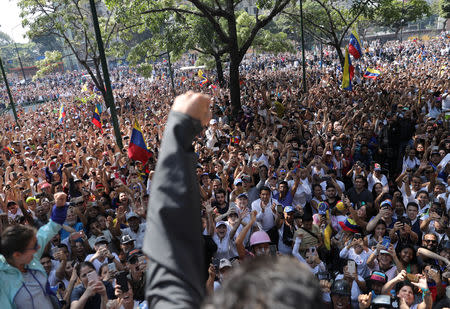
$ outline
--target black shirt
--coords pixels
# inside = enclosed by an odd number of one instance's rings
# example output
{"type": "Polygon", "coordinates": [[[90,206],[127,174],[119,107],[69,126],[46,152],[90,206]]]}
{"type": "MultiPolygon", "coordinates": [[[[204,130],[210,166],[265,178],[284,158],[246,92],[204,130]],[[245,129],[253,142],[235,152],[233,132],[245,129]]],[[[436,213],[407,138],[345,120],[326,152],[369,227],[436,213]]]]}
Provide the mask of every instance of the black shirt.
{"type": "MultiPolygon", "coordinates": [[[[101,308],[101,298],[100,294],[95,294],[95,295],[89,298],[86,303],[84,308],[88,309],[92,309],[101,308]]],[[[70,299],[71,304],[72,302],[80,299],[86,290],[82,283],[73,288],[73,290],[70,299]]],[[[114,297],[114,290],[112,286],[109,282],[106,282],[102,281],[106,288],[108,299],[113,299],[114,297]]]]}

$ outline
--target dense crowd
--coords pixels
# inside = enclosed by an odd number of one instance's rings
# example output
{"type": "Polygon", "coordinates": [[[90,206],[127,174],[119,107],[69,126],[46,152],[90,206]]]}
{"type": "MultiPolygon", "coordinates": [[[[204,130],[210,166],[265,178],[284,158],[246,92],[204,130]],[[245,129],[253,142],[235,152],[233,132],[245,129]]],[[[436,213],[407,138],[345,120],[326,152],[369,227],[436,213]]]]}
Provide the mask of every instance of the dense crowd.
{"type": "MultiPolygon", "coordinates": [[[[321,58],[315,51],[307,56],[307,93],[301,90],[299,55],[247,55],[241,66],[241,111],[233,116],[227,89],[219,87],[212,74],[206,71],[209,82],[202,86],[196,73],[177,72],[175,78],[176,92],[201,91],[212,96],[213,119],[194,140],[193,147],[198,159],[197,173],[202,203],[201,215],[206,251],[206,290],[211,295],[220,290],[231,270],[241,262],[262,255],[289,255],[308,266],[320,281],[324,301],[334,308],[403,307],[415,308],[448,307],[450,294],[445,292],[450,277],[449,180],[450,139],[446,111],[450,111],[449,38],[445,34],[427,41],[369,43],[363,57],[354,64],[356,68],[353,91],[340,90],[341,72],[336,53],[326,49],[321,58]],[[377,79],[362,78],[367,67],[378,68],[381,72],[377,79]]],[[[145,269],[151,261],[142,252],[146,228],[147,208],[156,162],[173,95],[166,71],[160,66],[156,78],[146,79],[124,66],[111,71],[117,113],[124,144],[123,151],[117,147],[108,109],[99,97],[83,91],[82,73],[76,72],[54,75],[24,86],[13,87],[15,100],[21,102],[38,97],[56,99],[26,111],[19,109],[19,126],[10,114],[1,117],[0,192],[1,219],[0,295],[19,308],[34,306],[33,289],[45,289],[54,306],[77,308],[145,308],[145,269]],[[134,120],[139,123],[152,156],[147,163],[130,160],[126,154],[134,120]],[[19,276],[11,270],[29,265],[15,255],[27,251],[37,266],[19,276]],[[91,123],[94,107],[100,107],[103,132],[91,123]],[[31,233],[29,227],[39,229],[33,244],[26,241],[31,233]],[[61,123],[58,118],[62,104],[66,115],[61,123]],[[9,230],[18,224],[21,230],[15,234],[9,230]],[[66,207],[67,212],[59,216],[59,209],[66,207]],[[87,103],[79,99],[84,96],[91,97],[87,103]],[[14,282],[3,280],[4,273],[14,282]],[[55,223],[63,225],[56,231],[55,223]]]]}

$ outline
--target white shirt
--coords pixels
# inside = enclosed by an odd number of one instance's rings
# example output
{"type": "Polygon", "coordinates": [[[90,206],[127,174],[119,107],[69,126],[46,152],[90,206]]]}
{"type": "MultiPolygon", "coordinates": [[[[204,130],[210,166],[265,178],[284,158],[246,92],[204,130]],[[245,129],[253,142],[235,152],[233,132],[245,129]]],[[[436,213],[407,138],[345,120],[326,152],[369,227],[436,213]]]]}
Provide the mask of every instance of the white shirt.
{"type": "Polygon", "coordinates": [[[256,222],[259,228],[262,230],[267,232],[269,230],[275,225],[275,218],[271,208],[272,204],[272,199],[270,199],[266,207],[264,212],[262,212],[261,203],[261,199],[258,199],[252,203],[252,211],[256,210],[257,211],[256,222]]]}
{"type": "MultiPolygon", "coordinates": [[[[106,258],[102,261],[98,260],[100,259],[95,259],[92,263],[94,266],[98,274],[101,266],[105,264],[108,264],[108,258],[106,258]]],[[[89,261],[94,255],[95,254],[88,254],[90,255],[86,256],[85,261],[89,261]]],[[[111,254],[113,255],[115,260],[120,261],[116,253],[112,252],[111,254]]]]}
{"type": "Polygon", "coordinates": [[[381,183],[383,187],[386,187],[388,185],[388,181],[386,176],[382,174],[379,175],[381,175],[381,179],[378,179],[373,173],[369,173],[368,177],[367,175],[368,186],[368,190],[371,191],[372,191],[374,185],[379,182],[380,183],[381,183]]]}
{"type": "Polygon", "coordinates": [[[237,256],[232,254],[234,254],[232,248],[232,242],[230,239],[230,231],[231,231],[228,225],[227,226],[227,232],[225,236],[221,239],[219,237],[215,232],[212,238],[216,244],[217,246],[217,250],[214,256],[219,259],[225,258],[228,259],[237,256]]]}
{"type": "Polygon", "coordinates": [[[372,252],[370,249],[367,251],[363,250],[361,254],[356,254],[356,253],[353,247],[348,250],[346,246],[340,251],[340,258],[354,260],[357,267],[357,269],[358,275],[364,278],[369,276],[370,272],[366,264],[367,261],[372,252]]]}
{"type": "MultiPolygon", "coordinates": [[[[311,186],[307,177],[306,179],[301,179],[296,191],[294,194],[293,199],[293,206],[301,205],[303,208],[306,204],[306,203],[310,201],[312,196],[311,186]]],[[[289,189],[290,187],[291,189],[295,182],[294,180],[290,180],[289,182],[288,180],[289,189]]]]}
{"type": "Polygon", "coordinates": [[[135,248],[140,249],[142,249],[143,245],[144,238],[145,234],[146,227],[146,223],[141,223],[137,232],[137,234],[128,227],[123,229],[121,229],[122,233],[122,235],[128,235],[133,239],[135,240],[135,248]]]}

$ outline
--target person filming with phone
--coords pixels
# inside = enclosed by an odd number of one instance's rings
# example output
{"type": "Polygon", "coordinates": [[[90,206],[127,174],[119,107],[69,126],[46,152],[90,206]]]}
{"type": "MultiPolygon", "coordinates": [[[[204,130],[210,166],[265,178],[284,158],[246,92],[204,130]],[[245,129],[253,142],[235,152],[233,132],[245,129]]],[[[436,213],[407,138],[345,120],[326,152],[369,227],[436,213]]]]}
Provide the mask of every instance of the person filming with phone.
{"type": "Polygon", "coordinates": [[[106,304],[108,301],[107,288],[112,289],[110,282],[102,282],[97,274],[94,265],[91,263],[86,261],[77,265],[76,270],[81,283],[73,289],[70,299],[70,308],[75,309],[79,309],[83,308],[90,309],[106,309],[106,304]]]}

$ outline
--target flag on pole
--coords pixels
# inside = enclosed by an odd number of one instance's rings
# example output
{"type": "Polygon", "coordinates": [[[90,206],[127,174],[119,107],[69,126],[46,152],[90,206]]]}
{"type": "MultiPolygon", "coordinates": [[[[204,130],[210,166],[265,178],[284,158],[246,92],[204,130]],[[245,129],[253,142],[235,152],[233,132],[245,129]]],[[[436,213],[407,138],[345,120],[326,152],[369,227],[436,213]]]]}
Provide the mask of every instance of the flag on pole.
{"type": "Polygon", "coordinates": [[[129,145],[128,150],[128,157],[134,160],[141,161],[144,165],[152,155],[148,149],[146,145],[142,131],[137,120],[135,120],[132,131],[129,145]]]}
{"type": "Polygon", "coordinates": [[[349,44],[348,46],[349,52],[355,59],[359,59],[362,55],[362,50],[361,46],[362,46],[358,35],[356,31],[354,30],[353,30],[350,36],[349,44]]]}
{"type": "Polygon", "coordinates": [[[374,79],[374,80],[382,73],[378,70],[370,68],[367,68],[366,72],[364,73],[364,77],[367,78],[374,79]]]}
{"type": "Polygon", "coordinates": [[[59,112],[59,116],[58,120],[60,124],[62,124],[66,115],[64,107],[64,105],[62,102],[61,105],[59,112]]]}
{"type": "Polygon", "coordinates": [[[349,55],[348,47],[346,47],[345,59],[343,73],[342,84],[342,88],[345,90],[350,90],[351,92],[352,88],[351,79],[353,78],[354,68],[351,63],[351,61],[349,55]]]}
{"type": "Polygon", "coordinates": [[[198,71],[198,76],[203,79],[207,79],[204,73],[200,68],[198,71]]]}
{"type": "Polygon", "coordinates": [[[101,130],[101,133],[103,133],[102,124],[100,116],[100,114],[97,107],[96,107],[94,111],[93,117],[92,119],[92,123],[101,130]]]}

